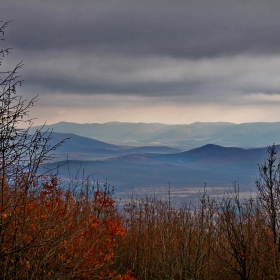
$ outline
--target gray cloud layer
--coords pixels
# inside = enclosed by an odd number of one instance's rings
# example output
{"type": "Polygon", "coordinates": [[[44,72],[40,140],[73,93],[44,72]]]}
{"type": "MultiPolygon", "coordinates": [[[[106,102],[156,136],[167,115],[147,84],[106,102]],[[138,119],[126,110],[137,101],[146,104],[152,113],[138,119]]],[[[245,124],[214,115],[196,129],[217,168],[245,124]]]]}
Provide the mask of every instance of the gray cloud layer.
{"type": "Polygon", "coordinates": [[[83,52],[87,51],[91,53],[119,53],[127,55],[148,55],[190,58],[196,58],[237,54],[241,52],[278,52],[280,44],[278,33],[280,23],[279,14],[280,5],[279,1],[234,1],[220,0],[178,1],[94,1],[90,2],[82,1],[69,2],[49,1],[16,1],[12,0],[1,6],[5,12],[7,19],[13,18],[18,26],[14,27],[11,41],[16,47],[27,50],[53,50],[69,49],[83,52]]]}
{"type": "Polygon", "coordinates": [[[92,95],[117,97],[122,96],[133,96],[143,98],[149,103],[172,102],[176,104],[187,103],[197,104],[218,103],[222,105],[274,103],[269,97],[267,101],[262,97],[280,95],[280,38],[279,34],[280,20],[280,2],[271,0],[266,1],[250,0],[237,1],[223,0],[179,0],[103,1],[52,1],[10,0],[1,4],[0,16],[2,21],[13,20],[8,27],[6,35],[6,43],[14,47],[14,52],[2,67],[11,67],[20,59],[24,59],[25,66],[22,74],[30,94],[39,93],[49,96],[56,94],[85,96],[92,95]]]}

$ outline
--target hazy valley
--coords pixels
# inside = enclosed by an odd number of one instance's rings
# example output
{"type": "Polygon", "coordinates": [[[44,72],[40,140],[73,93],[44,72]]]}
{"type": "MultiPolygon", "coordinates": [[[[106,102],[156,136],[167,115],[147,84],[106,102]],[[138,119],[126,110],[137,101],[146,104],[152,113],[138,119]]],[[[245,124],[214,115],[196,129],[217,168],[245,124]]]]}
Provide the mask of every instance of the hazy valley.
{"type": "MultiPolygon", "coordinates": [[[[171,194],[174,199],[188,199],[197,197],[197,193],[206,185],[209,193],[215,195],[223,193],[225,189],[232,189],[234,184],[239,185],[240,191],[247,195],[255,190],[255,181],[258,175],[258,164],[263,164],[267,151],[267,145],[278,143],[280,127],[280,123],[252,123],[236,125],[227,123],[198,123],[190,125],[136,124],[128,123],[84,124],[58,123],[45,129],[53,129],[52,145],[64,139],[69,138],[55,153],[55,157],[51,163],[46,164],[47,168],[52,168],[61,163],[60,176],[66,180],[73,178],[94,174],[93,178],[100,181],[107,181],[116,187],[117,196],[127,197],[133,194],[155,194],[159,196],[166,196],[169,183],[171,187],[171,194]],[[98,140],[80,135],[86,135],[98,138],[98,140]],[[186,150],[182,147],[195,147],[186,150]],[[109,144],[104,141],[111,139],[109,144]],[[226,147],[221,146],[222,142],[226,147]]],[[[276,147],[280,150],[280,146],[276,147]]]]}

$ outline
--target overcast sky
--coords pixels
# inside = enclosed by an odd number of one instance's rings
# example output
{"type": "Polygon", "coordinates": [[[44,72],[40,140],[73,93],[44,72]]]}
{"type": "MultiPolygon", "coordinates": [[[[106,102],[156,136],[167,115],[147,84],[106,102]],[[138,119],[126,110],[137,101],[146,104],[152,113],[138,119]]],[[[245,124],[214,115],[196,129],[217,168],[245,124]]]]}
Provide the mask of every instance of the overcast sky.
{"type": "Polygon", "coordinates": [[[13,20],[6,29],[4,45],[14,47],[11,54],[5,59],[0,71],[12,69],[22,59],[25,67],[19,72],[25,82],[18,92],[28,99],[38,95],[38,100],[30,115],[37,118],[36,125],[45,121],[49,124],[61,121],[67,121],[87,123],[115,121],[138,122],[187,123],[199,121],[227,121],[236,123],[262,121],[280,121],[280,0],[272,0],[146,0],[99,0],[53,0],[43,1],[7,0],[0,3],[0,20],[5,21],[13,20]]]}

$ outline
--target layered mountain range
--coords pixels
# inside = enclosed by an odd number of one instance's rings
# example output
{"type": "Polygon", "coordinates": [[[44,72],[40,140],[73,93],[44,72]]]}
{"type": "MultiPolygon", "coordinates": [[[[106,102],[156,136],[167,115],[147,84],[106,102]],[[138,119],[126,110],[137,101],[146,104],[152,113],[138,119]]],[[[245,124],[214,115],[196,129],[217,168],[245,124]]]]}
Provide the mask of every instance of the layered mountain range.
{"type": "Polygon", "coordinates": [[[213,123],[196,123],[180,125],[172,125],[153,123],[125,123],[113,122],[101,124],[96,123],[88,124],[81,124],[65,122],[61,122],[53,125],[46,125],[44,129],[50,129],[55,132],[66,133],[73,133],[77,135],[82,136],[117,145],[146,146],[165,146],[179,148],[183,150],[188,150],[208,144],[214,144],[229,147],[254,148],[255,147],[265,147],[270,144],[276,143],[280,143],[280,122],[270,123],[258,122],[260,123],[248,123],[236,124],[223,122],[213,123]]]}
{"type": "MultiPolygon", "coordinates": [[[[263,164],[267,153],[267,145],[278,142],[278,125],[280,130],[280,123],[268,124],[263,123],[257,124],[247,124],[237,125],[225,123],[199,123],[185,126],[154,124],[131,124],[114,123],[103,124],[78,124],[60,123],[44,129],[53,129],[51,143],[55,144],[62,140],[67,139],[63,145],[55,153],[55,158],[44,167],[53,168],[57,165],[61,165],[60,170],[60,176],[67,180],[74,177],[93,175],[94,179],[102,181],[107,180],[116,187],[118,195],[124,197],[132,193],[141,194],[153,194],[165,195],[170,184],[172,197],[192,199],[206,184],[209,194],[217,195],[234,186],[238,186],[242,194],[255,193],[255,181],[258,176],[258,164],[263,164]],[[80,135],[96,135],[98,140],[80,135]],[[189,145],[195,148],[184,149],[189,145]],[[70,133],[61,133],[69,129],[70,133]],[[213,139],[207,143],[207,137],[213,139]],[[103,140],[111,138],[109,143],[103,140]],[[225,147],[217,144],[224,143],[225,147]],[[171,145],[162,145],[167,143],[171,145]]],[[[280,151],[280,145],[275,147],[280,151]]]]}

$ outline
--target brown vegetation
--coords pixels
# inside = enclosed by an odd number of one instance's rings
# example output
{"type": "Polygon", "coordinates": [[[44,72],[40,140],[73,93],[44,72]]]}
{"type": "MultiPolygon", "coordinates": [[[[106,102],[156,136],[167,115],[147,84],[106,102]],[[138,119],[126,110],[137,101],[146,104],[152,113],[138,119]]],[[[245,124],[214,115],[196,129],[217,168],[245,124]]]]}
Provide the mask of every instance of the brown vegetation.
{"type": "Polygon", "coordinates": [[[116,213],[110,190],[105,186],[95,188],[91,194],[86,197],[83,191],[78,193],[60,190],[56,177],[51,177],[40,187],[28,191],[24,181],[18,182],[16,187],[5,185],[1,207],[0,250],[0,263],[1,279],[133,279],[128,272],[123,278],[113,266],[116,256],[115,251],[120,239],[126,234],[120,218],[116,213]]]}
{"type": "Polygon", "coordinates": [[[199,207],[183,207],[179,209],[170,209],[169,203],[150,199],[132,201],[124,214],[124,226],[127,232],[118,247],[118,255],[123,256],[117,260],[123,269],[131,269],[137,279],[242,279],[279,279],[279,259],[278,246],[274,241],[273,231],[267,225],[267,216],[252,199],[241,202],[238,197],[238,193],[225,194],[224,198],[218,201],[210,198],[204,192],[199,207]]]}

